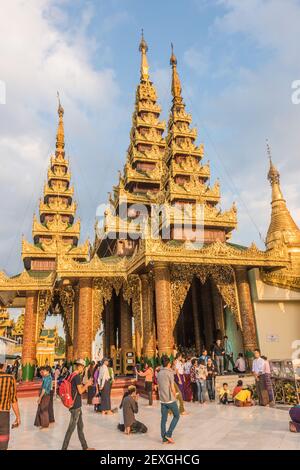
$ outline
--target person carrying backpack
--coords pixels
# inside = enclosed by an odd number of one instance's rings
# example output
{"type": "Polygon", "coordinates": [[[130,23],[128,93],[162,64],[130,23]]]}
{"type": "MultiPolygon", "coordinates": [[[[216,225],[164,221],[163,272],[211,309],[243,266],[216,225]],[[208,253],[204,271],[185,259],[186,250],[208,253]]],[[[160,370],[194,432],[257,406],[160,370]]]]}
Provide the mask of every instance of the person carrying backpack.
{"type": "Polygon", "coordinates": [[[63,382],[60,386],[59,394],[64,405],[69,408],[70,414],[71,414],[68,428],[66,432],[62,447],[62,450],[67,450],[71,437],[77,426],[78,436],[83,450],[94,450],[89,448],[86,441],[83,430],[82,407],[82,400],[81,395],[85,393],[88,388],[93,383],[92,378],[88,380],[84,386],[82,383],[83,376],[85,369],[85,362],[83,359],[79,359],[74,363],[75,367],[75,371],[66,379],[63,382]]]}

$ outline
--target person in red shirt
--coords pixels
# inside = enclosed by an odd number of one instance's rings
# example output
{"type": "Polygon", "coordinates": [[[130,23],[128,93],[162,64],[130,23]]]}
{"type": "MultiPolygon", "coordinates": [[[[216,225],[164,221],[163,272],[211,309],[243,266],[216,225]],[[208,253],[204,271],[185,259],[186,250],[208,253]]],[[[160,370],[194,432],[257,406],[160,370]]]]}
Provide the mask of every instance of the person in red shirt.
{"type": "Polygon", "coordinates": [[[243,388],[243,382],[242,380],[238,380],[237,385],[234,389],[232,395],[233,399],[243,388]]]}

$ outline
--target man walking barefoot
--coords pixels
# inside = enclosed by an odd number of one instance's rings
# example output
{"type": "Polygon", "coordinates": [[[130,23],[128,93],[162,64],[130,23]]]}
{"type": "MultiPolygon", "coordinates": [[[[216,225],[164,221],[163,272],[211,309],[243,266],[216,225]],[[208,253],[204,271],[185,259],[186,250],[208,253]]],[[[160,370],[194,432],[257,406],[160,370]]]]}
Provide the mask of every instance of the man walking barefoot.
{"type": "Polygon", "coordinates": [[[159,371],[157,378],[159,397],[161,404],[161,435],[163,443],[174,443],[174,440],[172,439],[172,435],[180,417],[179,411],[176,400],[176,392],[174,382],[174,375],[169,358],[166,356],[162,356],[162,366],[159,371]],[[168,415],[169,409],[173,416],[172,420],[169,427],[168,432],[166,429],[168,415]]]}
{"type": "Polygon", "coordinates": [[[82,400],[81,395],[85,393],[88,388],[93,382],[92,378],[88,380],[84,386],[82,383],[82,381],[85,369],[85,362],[83,359],[79,359],[74,363],[76,368],[74,375],[71,381],[72,391],[72,397],[74,401],[73,405],[69,410],[71,414],[69,426],[66,433],[63,444],[62,450],[67,450],[71,437],[77,425],[78,436],[83,450],[93,450],[88,447],[84,434],[83,430],[82,407],[82,400]]]}

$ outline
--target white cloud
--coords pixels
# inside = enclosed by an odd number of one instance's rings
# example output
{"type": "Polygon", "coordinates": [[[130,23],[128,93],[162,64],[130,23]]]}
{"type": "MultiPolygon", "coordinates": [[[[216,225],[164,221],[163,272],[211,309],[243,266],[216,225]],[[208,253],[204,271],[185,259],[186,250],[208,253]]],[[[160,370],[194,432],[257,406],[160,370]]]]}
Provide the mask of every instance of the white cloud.
{"type": "Polygon", "coordinates": [[[2,68],[0,79],[5,81],[7,93],[6,105],[0,106],[0,157],[1,161],[0,184],[0,200],[5,202],[1,207],[1,221],[0,232],[1,244],[0,255],[11,251],[11,237],[17,234],[18,246],[14,248],[10,265],[0,266],[12,271],[17,268],[21,270],[21,264],[18,260],[25,207],[28,206],[25,231],[26,235],[30,237],[32,215],[39,198],[49,159],[50,150],[54,151],[57,116],[56,91],[60,91],[63,104],[65,108],[66,138],[71,134],[81,135],[90,138],[92,131],[88,117],[92,115],[106,116],[106,120],[95,135],[94,140],[104,137],[108,126],[113,122],[120,91],[113,70],[109,68],[95,69],[91,60],[91,53],[102,46],[85,33],[92,16],[92,9],[85,10],[82,17],[76,18],[80,25],[75,32],[68,20],[67,9],[60,9],[66,2],[56,3],[50,0],[32,0],[28,2],[16,0],[0,2],[0,53],[2,68]],[[32,202],[27,201],[32,191],[32,202]]]}
{"type": "Polygon", "coordinates": [[[259,241],[257,229],[247,215],[247,211],[265,237],[270,219],[270,207],[271,191],[267,180],[268,162],[266,152],[265,138],[269,138],[272,148],[273,160],[281,172],[282,189],[289,208],[296,221],[300,222],[299,200],[300,192],[297,183],[300,178],[299,156],[300,140],[299,126],[300,106],[293,105],[291,101],[291,83],[300,76],[298,61],[300,45],[295,39],[299,35],[300,13],[300,4],[294,1],[262,0],[241,1],[231,0],[222,0],[218,3],[226,7],[226,13],[215,21],[215,33],[227,36],[237,49],[242,36],[248,40],[249,47],[255,56],[255,51],[263,51],[266,60],[252,64],[250,59],[241,65],[235,61],[231,66],[232,79],[227,86],[222,84],[214,97],[206,95],[201,103],[201,112],[204,117],[205,125],[213,136],[214,144],[217,149],[220,161],[216,157],[216,152],[208,144],[208,153],[213,165],[217,166],[222,178],[223,194],[227,187],[233,187],[232,194],[227,190],[227,199],[237,198],[239,225],[239,229],[234,236],[235,240],[250,243],[252,239],[259,241]],[[220,164],[221,160],[226,168],[226,173],[220,164]]]}
{"type": "Polygon", "coordinates": [[[199,75],[202,75],[208,71],[209,65],[209,53],[207,49],[203,50],[200,50],[194,46],[187,49],[184,53],[184,60],[187,65],[195,72],[199,75]]]}

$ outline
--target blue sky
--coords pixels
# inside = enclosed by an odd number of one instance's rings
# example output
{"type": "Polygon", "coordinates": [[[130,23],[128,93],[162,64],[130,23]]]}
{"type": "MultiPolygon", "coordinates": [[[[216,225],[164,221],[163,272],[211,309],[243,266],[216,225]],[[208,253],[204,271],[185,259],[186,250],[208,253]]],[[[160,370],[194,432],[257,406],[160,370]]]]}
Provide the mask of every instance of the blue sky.
{"type": "Polygon", "coordinates": [[[150,75],[157,89],[163,118],[167,119],[170,103],[170,42],[174,42],[187,110],[193,114],[193,123],[198,129],[198,141],[205,144],[205,160],[210,159],[212,174],[211,182],[220,177],[223,209],[229,208],[234,200],[238,208],[239,226],[231,241],[248,244],[254,241],[262,247],[260,236],[265,237],[270,215],[270,190],[266,177],[268,166],[264,139],[269,138],[274,160],[282,174],[282,188],[292,213],[298,223],[300,219],[299,192],[300,107],[291,103],[291,82],[300,78],[299,62],[300,2],[295,0],[190,0],[179,1],[97,0],[92,1],[80,0],[2,0],[0,6],[0,80],[5,81],[7,93],[5,106],[0,104],[0,155],[1,163],[0,184],[0,267],[11,275],[22,269],[20,256],[22,232],[30,240],[33,214],[40,198],[50,156],[54,149],[57,120],[56,91],[59,89],[65,112],[66,151],[70,159],[78,211],[82,221],[82,241],[88,236],[92,239],[97,205],[106,202],[108,192],[117,180],[117,172],[124,163],[128,145],[135,90],[139,77],[139,57],[138,46],[142,27],[149,47],[150,75]]]}

